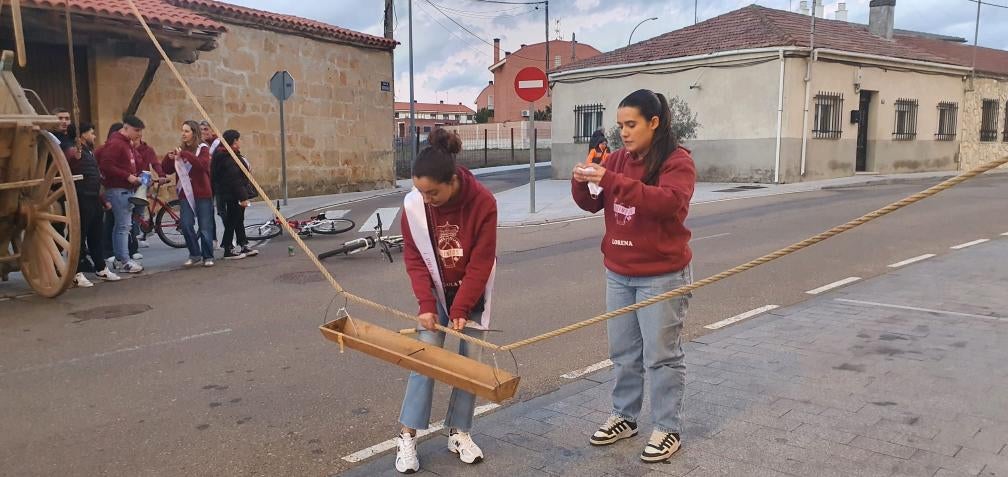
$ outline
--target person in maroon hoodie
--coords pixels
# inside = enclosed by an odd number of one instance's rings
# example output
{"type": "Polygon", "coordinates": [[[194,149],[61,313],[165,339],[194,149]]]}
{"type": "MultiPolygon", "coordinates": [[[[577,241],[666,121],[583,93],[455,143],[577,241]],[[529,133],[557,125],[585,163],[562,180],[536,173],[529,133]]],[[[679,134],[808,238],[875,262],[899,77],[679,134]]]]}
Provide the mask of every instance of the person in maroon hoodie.
{"type": "Polygon", "coordinates": [[[198,123],[189,119],[182,124],[182,145],[168,153],[163,164],[165,174],[177,174],[176,188],[180,203],[182,232],[189,252],[189,259],[183,264],[187,267],[194,265],[202,260],[203,265],[209,267],[214,265],[212,226],[214,221],[212,192],[210,182],[210,158],[208,147],[200,142],[198,123]],[[198,235],[195,227],[198,223],[198,235]]]}
{"type": "Polygon", "coordinates": [[[123,127],[118,131],[111,134],[107,142],[103,145],[98,163],[103,177],[103,182],[106,192],[106,201],[110,204],[115,223],[113,237],[114,266],[127,273],[140,273],[144,268],[128,255],[128,237],[132,222],[131,214],[132,208],[129,199],[140,182],[138,166],[139,158],[131,142],[139,136],[145,124],[134,115],[128,115],[123,118],[123,127]]]}
{"type": "MultiPolygon", "coordinates": [[[[616,116],[625,148],[612,154],[604,166],[579,164],[573,169],[572,194],[579,207],[593,213],[604,209],[605,231],[601,246],[607,278],[606,309],[613,311],[690,283],[692,253],[688,244],[691,234],[685,223],[695,184],[696,172],[690,152],[679,145],[671,126],[671,116],[666,97],[643,88],[627,96],[619,105],[616,116]],[[602,190],[589,191],[588,184],[598,185],[602,190]]],[[[637,434],[637,423],[643,400],[645,371],[649,378],[654,429],[639,458],[647,462],[664,462],[680,448],[685,385],[685,368],[680,336],[688,304],[687,297],[683,296],[655,304],[610,320],[607,324],[610,358],[614,365],[615,381],[612,393],[613,409],[611,415],[589,439],[592,445],[608,445],[637,434]]]]}
{"type": "MultiPolygon", "coordinates": [[[[404,237],[404,260],[419,307],[420,340],[440,347],[444,345],[445,333],[436,331],[435,323],[482,338],[489,323],[495,266],[497,211],[495,198],[465,167],[456,166],[454,157],[462,148],[458,135],[437,128],[429,137],[430,145],[419,153],[413,168],[413,189],[405,198],[401,226],[404,237]]],[[[396,467],[399,472],[412,473],[419,469],[415,439],[416,429],[428,429],[433,395],[433,379],[413,372],[409,378],[399,420],[403,428],[396,440],[398,447],[396,467]]],[[[445,425],[450,431],[448,447],[465,463],[479,462],[483,457],[482,451],[473,441],[470,434],[475,406],[475,395],[456,388],[451,393],[445,425]]],[[[481,349],[461,340],[458,353],[478,360],[481,349]]]]}
{"type": "MultiPolygon", "coordinates": [[[[147,143],[143,139],[143,134],[141,131],[141,136],[133,143],[140,159],[139,172],[149,172],[153,170],[157,175],[157,181],[163,183],[167,182],[162,165],[154,149],[147,143]]],[[[137,251],[133,248],[148,248],[149,246],[146,241],[146,233],[143,232],[138,221],[134,219],[131,232],[131,254],[137,251]]],[[[143,217],[147,211],[146,205],[135,205],[133,212],[134,218],[143,217]]]]}

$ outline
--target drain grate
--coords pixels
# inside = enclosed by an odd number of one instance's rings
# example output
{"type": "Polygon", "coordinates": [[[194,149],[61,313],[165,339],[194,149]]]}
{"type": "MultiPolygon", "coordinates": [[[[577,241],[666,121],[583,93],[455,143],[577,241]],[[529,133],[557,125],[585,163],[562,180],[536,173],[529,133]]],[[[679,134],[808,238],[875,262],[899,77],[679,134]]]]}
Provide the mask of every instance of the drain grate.
{"type": "Polygon", "coordinates": [[[293,272],[280,275],[275,278],[275,282],[279,283],[301,285],[312,283],[323,282],[325,280],[321,273],[317,271],[301,271],[297,272],[293,272]]]}
{"type": "Polygon", "coordinates": [[[69,315],[78,319],[73,323],[79,323],[91,320],[104,320],[121,318],[138,315],[154,309],[149,305],[145,304],[119,304],[92,308],[69,313],[69,315]]]}

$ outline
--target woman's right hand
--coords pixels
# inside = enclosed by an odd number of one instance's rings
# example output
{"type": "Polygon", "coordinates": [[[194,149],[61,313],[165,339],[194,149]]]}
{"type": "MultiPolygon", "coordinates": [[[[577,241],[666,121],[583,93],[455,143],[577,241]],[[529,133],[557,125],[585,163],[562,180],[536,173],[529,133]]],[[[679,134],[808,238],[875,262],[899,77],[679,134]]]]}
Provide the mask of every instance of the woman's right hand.
{"type": "Polygon", "coordinates": [[[437,328],[435,327],[436,321],[436,315],[433,313],[425,313],[418,315],[417,320],[419,324],[428,330],[434,331],[437,328]]]}
{"type": "Polygon", "coordinates": [[[582,183],[588,182],[587,180],[582,172],[583,170],[584,164],[578,162],[573,169],[572,174],[573,179],[577,182],[582,183]]]}

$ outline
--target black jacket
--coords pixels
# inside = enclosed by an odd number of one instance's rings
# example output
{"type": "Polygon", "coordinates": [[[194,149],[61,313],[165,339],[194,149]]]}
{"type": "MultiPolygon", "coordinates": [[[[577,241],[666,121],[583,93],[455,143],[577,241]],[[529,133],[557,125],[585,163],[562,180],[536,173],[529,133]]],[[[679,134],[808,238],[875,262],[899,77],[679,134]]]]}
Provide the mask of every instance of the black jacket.
{"type": "Polygon", "coordinates": [[[61,146],[65,153],[70,152],[67,157],[67,161],[73,174],[84,176],[81,180],[75,181],[75,186],[78,196],[89,197],[99,197],[102,183],[102,178],[98,163],[92,150],[86,145],[81,146],[79,150],[72,142],[65,143],[61,146]]]}
{"type": "MultiPolygon", "coordinates": [[[[257,195],[250,182],[225,148],[219,146],[212,158],[211,167],[212,188],[221,201],[241,201],[251,199],[257,195]]],[[[239,159],[243,159],[241,152],[237,151],[239,159]]]]}

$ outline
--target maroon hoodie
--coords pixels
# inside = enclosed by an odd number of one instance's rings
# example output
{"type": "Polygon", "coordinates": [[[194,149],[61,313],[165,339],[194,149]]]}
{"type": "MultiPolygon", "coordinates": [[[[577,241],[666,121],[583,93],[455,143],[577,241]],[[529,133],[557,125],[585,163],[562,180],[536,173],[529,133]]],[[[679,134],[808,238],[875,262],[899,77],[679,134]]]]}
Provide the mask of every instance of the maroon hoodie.
{"type": "MultiPolygon", "coordinates": [[[[446,295],[456,294],[448,313],[451,319],[469,319],[470,314],[483,295],[495,260],[496,248],[497,208],[494,195],[480,183],[467,168],[457,166],[456,173],[460,181],[460,188],[456,196],[438,208],[425,204],[429,234],[439,257],[438,264],[446,295]]],[[[437,313],[437,308],[433,282],[412,236],[407,216],[404,212],[400,221],[405,243],[404,260],[421,313],[437,313]]]]}
{"type": "MultiPolygon", "coordinates": [[[[184,159],[193,165],[189,172],[194,198],[195,199],[209,199],[213,197],[210,178],[210,163],[211,159],[208,151],[209,147],[201,146],[197,148],[198,155],[190,151],[183,149],[178,155],[180,159],[173,159],[170,155],[166,155],[162,164],[163,170],[166,175],[177,174],[176,167],[176,163],[180,162],[184,159]]],[[[180,185],[178,186],[178,194],[180,199],[185,197],[180,185]]]]}
{"type": "Polygon", "coordinates": [[[583,209],[593,213],[604,209],[606,228],[601,247],[606,268],[616,273],[627,276],[654,276],[681,270],[689,264],[693,255],[688,244],[692,234],[684,224],[694,189],[696,177],[695,166],[689,150],[679,146],[664,162],[656,186],[646,185],[642,182],[645,171],[644,161],[623,148],[612,154],[605,165],[606,172],[599,185],[604,188],[598,198],[592,198],[586,184],[572,180],[572,192],[575,202],[583,209]]]}
{"type": "Polygon", "coordinates": [[[136,185],[129,183],[128,176],[137,174],[139,163],[139,158],[129,139],[122,134],[118,132],[111,135],[98,153],[98,162],[103,178],[103,184],[106,189],[117,188],[134,189],[136,185]]]}

